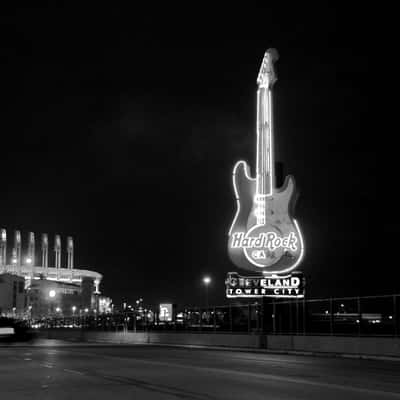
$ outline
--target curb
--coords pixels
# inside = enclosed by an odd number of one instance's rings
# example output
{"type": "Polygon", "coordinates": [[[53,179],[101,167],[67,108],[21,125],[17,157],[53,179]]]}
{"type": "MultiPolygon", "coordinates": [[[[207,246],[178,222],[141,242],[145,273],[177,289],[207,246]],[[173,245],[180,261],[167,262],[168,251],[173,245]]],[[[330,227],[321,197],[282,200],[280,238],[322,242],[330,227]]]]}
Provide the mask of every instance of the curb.
{"type": "Polygon", "coordinates": [[[0,343],[0,348],[53,348],[74,347],[78,348],[83,347],[116,347],[155,346],[162,347],[183,348],[197,350],[224,351],[253,353],[264,354],[277,354],[292,355],[312,357],[338,358],[359,359],[382,361],[387,361],[400,362],[400,357],[392,356],[380,356],[364,354],[337,353],[319,352],[284,350],[279,350],[256,348],[233,347],[219,346],[193,345],[187,344],[157,343],[141,343],[133,344],[104,342],[91,340],[83,342],[65,339],[65,343],[38,343],[24,344],[16,343],[4,344],[0,343]]]}
{"type": "Polygon", "coordinates": [[[176,347],[193,349],[206,350],[223,351],[242,352],[264,354],[283,354],[288,355],[309,356],[331,358],[338,358],[361,359],[372,360],[389,361],[400,362],[400,357],[392,356],[380,356],[361,354],[339,353],[318,352],[286,350],[260,349],[237,347],[214,346],[192,345],[166,344],[154,343],[149,343],[148,346],[172,347],[176,347]]]}

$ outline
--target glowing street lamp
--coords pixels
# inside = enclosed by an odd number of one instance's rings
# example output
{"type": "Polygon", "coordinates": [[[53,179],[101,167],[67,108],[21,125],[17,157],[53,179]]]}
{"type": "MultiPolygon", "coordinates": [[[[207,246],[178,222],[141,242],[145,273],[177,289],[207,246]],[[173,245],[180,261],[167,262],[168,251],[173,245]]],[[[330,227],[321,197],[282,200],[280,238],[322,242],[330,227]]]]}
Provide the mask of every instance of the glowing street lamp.
{"type": "Polygon", "coordinates": [[[203,276],[203,282],[205,286],[206,298],[206,305],[207,309],[209,307],[208,300],[208,289],[209,285],[211,282],[211,278],[209,276],[205,276],[204,278],[203,276]]]}
{"type": "Polygon", "coordinates": [[[52,290],[49,291],[49,296],[50,298],[54,298],[56,295],[56,291],[52,289],[52,290]]]}
{"type": "Polygon", "coordinates": [[[76,306],[72,306],[72,310],[73,314],[73,316],[76,310],[76,306]]]}

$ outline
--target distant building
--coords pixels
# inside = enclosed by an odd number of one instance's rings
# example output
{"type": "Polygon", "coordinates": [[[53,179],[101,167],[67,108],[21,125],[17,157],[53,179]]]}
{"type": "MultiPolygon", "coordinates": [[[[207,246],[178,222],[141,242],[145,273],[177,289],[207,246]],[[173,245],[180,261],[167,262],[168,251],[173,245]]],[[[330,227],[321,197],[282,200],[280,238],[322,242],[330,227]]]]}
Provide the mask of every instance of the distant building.
{"type": "Polygon", "coordinates": [[[110,313],[113,311],[112,306],[112,302],[111,298],[103,296],[99,296],[98,299],[98,305],[99,313],[101,314],[110,313]]]}
{"type": "Polygon", "coordinates": [[[25,288],[25,281],[24,277],[8,273],[3,273],[5,274],[0,274],[0,316],[15,317],[21,318],[25,316],[27,308],[27,294],[25,288]]]}

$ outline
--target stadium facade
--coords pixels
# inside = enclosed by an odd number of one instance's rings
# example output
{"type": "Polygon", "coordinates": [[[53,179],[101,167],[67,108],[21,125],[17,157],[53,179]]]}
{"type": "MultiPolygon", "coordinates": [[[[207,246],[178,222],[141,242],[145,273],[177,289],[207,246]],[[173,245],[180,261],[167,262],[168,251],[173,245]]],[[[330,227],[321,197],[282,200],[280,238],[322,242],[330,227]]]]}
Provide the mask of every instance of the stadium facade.
{"type": "Polygon", "coordinates": [[[0,229],[0,276],[9,277],[3,280],[4,284],[3,290],[4,294],[0,299],[0,308],[3,315],[12,315],[16,317],[31,318],[45,318],[51,316],[74,316],[97,313],[99,309],[99,303],[101,298],[99,289],[102,278],[100,273],[87,269],[80,269],[74,268],[74,245],[72,237],[67,237],[66,246],[66,265],[62,266],[62,245],[60,235],[55,235],[53,249],[54,254],[53,265],[49,264],[49,240],[47,234],[41,234],[40,250],[40,263],[37,262],[35,235],[33,232],[29,232],[26,249],[23,253],[21,231],[14,231],[13,245],[10,255],[8,249],[6,229],[0,229]],[[10,276],[23,278],[26,299],[24,307],[9,307],[13,303],[5,293],[12,292],[12,288],[7,288],[7,284],[14,285],[14,280],[9,278],[10,276]]]}

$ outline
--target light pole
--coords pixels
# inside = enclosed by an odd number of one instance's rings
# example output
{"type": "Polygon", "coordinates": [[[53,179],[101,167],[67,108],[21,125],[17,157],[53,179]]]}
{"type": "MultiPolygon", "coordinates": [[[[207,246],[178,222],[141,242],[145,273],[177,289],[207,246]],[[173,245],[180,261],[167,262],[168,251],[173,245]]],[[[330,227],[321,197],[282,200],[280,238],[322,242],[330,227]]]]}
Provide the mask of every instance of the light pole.
{"type": "Polygon", "coordinates": [[[54,303],[56,295],[56,291],[54,289],[50,289],[48,294],[49,298],[50,313],[49,314],[53,321],[54,319],[54,303]]]}
{"type": "Polygon", "coordinates": [[[135,330],[136,332],[136,320],[137,318],[136,315],[138,315],[140,316],[140,324],[144,330],[145,328],[144,322],[143,307],[143,298],[140,298],[136,300],[137,309],[137,313],[135,316],[135,330]]]}
{"type": "Polygon", "coordinates": [[[205,276],[204,278],[203,276],[203,282],[205,286],[206,303],[206,308],[208,309],[209,306],[208,301],[208,289],[209,285],[211,282],[211,278],[209,276],[205,276]]]}

